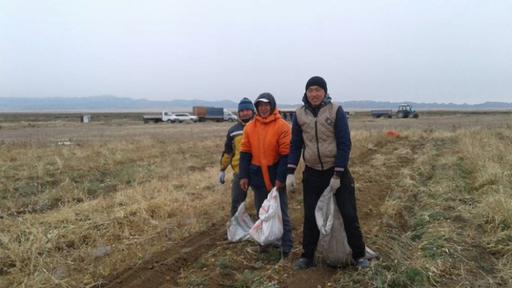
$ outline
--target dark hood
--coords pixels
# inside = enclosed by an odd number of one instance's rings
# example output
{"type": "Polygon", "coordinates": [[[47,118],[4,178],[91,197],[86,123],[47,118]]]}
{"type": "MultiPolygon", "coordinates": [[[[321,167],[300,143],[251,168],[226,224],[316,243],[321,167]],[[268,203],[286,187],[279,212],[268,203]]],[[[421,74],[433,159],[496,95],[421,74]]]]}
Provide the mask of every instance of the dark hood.
{"type": "Polygon", "coordinates": [[[271,107],[271,111],[270,114],[272,114],[276,109],[276,102],[274,96],[270,93],[266,92],[259,95],[254,102],[255,107],[257,107],[258,100],[261,99],[265,99],[269,102],[271,107]]]}

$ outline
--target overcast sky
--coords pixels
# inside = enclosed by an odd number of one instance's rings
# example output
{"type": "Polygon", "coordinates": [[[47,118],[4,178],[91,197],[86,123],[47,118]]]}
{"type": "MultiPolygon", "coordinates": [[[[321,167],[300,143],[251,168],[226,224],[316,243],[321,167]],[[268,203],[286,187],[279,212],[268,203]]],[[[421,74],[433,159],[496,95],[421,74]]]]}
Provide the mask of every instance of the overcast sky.
{"type": "Polygon", "coordinates": [[[46,1],[0,0],[0,97],[78,97],[104,95],[161,100],[181,99],[228,100],[238,101],[242,97],[255,98],[260,92],[272,92],[279,103],[299,103],[309,76],[320,75],[327,80],[329,92],[336,101],[361,100],[471,103],[490,101],[512,102],[512,1],[501,0],[355,1],[265,1],[218,0],[214,1],[176,1],[78,0],[46,1]]]}

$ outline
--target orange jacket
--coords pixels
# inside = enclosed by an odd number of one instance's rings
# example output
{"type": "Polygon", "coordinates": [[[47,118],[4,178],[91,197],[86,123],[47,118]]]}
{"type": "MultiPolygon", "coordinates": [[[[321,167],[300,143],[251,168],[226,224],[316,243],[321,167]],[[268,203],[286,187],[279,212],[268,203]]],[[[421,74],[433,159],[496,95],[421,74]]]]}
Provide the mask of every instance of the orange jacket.
{"type": "Polygon", "coordinates": [[[289,124],[282,119],[277,109],[269,116],[264,119],[258,115],[250,122],[245,126],[240,151],[252,154],[251,164],[261,167],[266,189],[270,191],[274,185],[270,179],[268,167],[274,165],[278,162],[280,157],[289,155],[291,136],[291,129],[289,124]]]}

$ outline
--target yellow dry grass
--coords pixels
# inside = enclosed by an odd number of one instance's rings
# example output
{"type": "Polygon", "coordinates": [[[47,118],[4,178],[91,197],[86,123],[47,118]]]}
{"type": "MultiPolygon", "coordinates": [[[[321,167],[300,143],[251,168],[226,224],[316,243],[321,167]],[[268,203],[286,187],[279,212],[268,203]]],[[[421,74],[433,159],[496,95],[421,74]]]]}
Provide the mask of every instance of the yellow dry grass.
{"type": "MultiPolygon", "coordinates": [[[[106,133],[110,128],[99,125],[93,128],[102,132],[87,139],[76,138],[73,145],[63,146],[38,141],[0,144],[0,287],[92,287],[99,284],[107,276],[138,263],[153,253],[170,246],[187,236],[206,229],[212,223],[222,223],[227,219],[230,195],[229,186],[217,185],[218,160],[228,125],[205,125],[113,127],[113,133],[106,133]]],[[[355,122],[352,131],[353,144],[351,169],[356,181],[361,222],[369,246],[381,254],[381,259],[367,271],[341,271],[332,279],[323,279],[339,287],[474,287],[504,287],[512,285],[512,174],[512,133],[509,128],[493,127],[490,123],[474,128],[461,128],[461,122],[446,122],[446,129],[435,129],[428,125],[421,127],[393,127],[402,134],[397,139],[384,136],[390,122],[380,129],[363,129],[368,124],[355,122]]],[[[285,276],[265,266],[254,268],[255,274],[237,271],[238,281],[247,285],[264,282],[264,275],[272,275],[271,283],[283,280],[285,276]]],[[[212,250],[208,257],[219,254],[215,266],[237,270],[225,263],[231,257],[241,257],[229,247],[212,250]]],[[[184,270],[179,282],[187,285],[199,279],[208,286],[209,275],[195,274],[195,270],[184,270]]],[[[290,205],[300,205],[301,196],[292,196],[290,205]]]]}
{"type": "MultiPolygon", "coordinates": [[[[510,271],[512,258],[511,249],[512,240],[510,226],[512,183],[509,176],[512,169],[512,159],[510,155],[511,131],[506,129],[461,129],[454,132],[439,131],[434,133],[417,131],[408,131],[405,137],[425,141],[425,146],[412,157],[408,157],[413,163],[401,165],[400,176],[391,180],[394,188],[382,206],[381,211],[384,215],[383,225],[391,226],[380,232],[393,234],[382,236],[376,243],[388,259],[375,266],[369,275],[349,277],[350,281],[355,281],[369,286],[414,287],[432,286],[445,287],[471,287],[475,286],[500,287],[512,285],[512,279],[510,271]]],[[[376,155],[373,160],[374,164],[381,165],[387,160],[388,156],[376,155]]],[[[394,157],[407,152],[407,146],[395,149],[394,157]]]]}
{"type": "Polygon", "coordinates": [[[12,171],[2,171],[9,181],[1,186],[4,199],[0,229],[0,264],[3,274],[0,278],[0,287],[72,287],[85,286],[100,282],[108,275],[132,264],[171,243],[226,218],[229,194],[216,184],[217,162],[222,139],[198,143],[192,142],[173,145],[157,140],[146,139],[141,141],[117,143],[95,143],[68,147],[54,146],[32,147],[9,146],[2,155],[2,166],[12,171]],[[34,181],[36,187],[44,183],[48,185],[46,190],[30,190],[31,195],[21,198],[8,193],[17,187],[20,181],[34,181]],[[102,189],[106,182],[115,182],[112,188],[102,189]],[[120,181],[125,176],[130,181],[120,181]],[[75,181],[77,176],[81,181],[75,181]]]}

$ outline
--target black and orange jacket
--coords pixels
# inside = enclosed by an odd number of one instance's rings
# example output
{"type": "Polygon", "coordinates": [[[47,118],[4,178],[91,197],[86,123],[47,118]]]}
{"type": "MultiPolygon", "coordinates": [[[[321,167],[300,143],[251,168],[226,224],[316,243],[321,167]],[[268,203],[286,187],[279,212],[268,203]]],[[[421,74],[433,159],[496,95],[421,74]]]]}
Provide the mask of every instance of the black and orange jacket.
{"type": "Polygon", "coordinates": [[[229,129],[227,134],[223,152],[221,157],[220,164],[220,171],[225,171],[230,164],[234,173],[239,173],[239,166],[240,150],[244,128],[244,124],[239,121],[238,123],[234,125],[229,129]]]}
{"type": "Polygon", "coordinates": [[[264,188],[269,192],[274,186],[275,179],[284,183],[286,178],[286,170],[287,158],[290,149],[291,133],[291,128],[289,124],[281,118],[278,110],[274,109],[273,113],[264,119],[257,114],[256,118],[247,124],[244,130],[241,146],[240,169],[240,179],[248,178],[251,186],[255,188],[264,188]]]}

